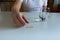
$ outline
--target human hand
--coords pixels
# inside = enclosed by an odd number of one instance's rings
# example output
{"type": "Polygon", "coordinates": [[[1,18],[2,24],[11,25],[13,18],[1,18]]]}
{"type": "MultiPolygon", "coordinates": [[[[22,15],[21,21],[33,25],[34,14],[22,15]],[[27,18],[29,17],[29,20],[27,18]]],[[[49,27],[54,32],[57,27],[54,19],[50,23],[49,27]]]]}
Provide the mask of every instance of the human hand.
{"type": "Polygon", "coordinates": [[[27,19],[22,13],[18,13],[17,15],[17,13],[13,13],[13,19],[15,26],[23,26],[27,24],[28,23],[29,23],[27,19]]]}

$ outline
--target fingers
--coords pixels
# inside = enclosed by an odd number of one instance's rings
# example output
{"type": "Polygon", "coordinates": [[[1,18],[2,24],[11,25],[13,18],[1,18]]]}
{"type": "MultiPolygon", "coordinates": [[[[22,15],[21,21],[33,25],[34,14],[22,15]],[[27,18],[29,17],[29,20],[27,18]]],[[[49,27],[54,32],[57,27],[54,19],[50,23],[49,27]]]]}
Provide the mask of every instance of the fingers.
{"type": "Polygon", "coordinates": [[[21,17],[23,16],[19,17],[21,16],[17,16],[17,18],[19,21],[19,23],[20,21],[22,25],[25,25],[26,23],[24,19],[21,17]]]}
{"type": "Polygon", "coordinates": [[[19,22],[19,21],[16,16],[17,15],[13,15],[13,17],[14,25],[20,27],[18,26],[22,26],[21,22],[19,22]]]}
{"type": "Polygon", "coordinates": [[[13,14],[13,20],[15,25],[18,26],[23,26],[27,23],[29,23],[27,19],[26,20],[25,16],[17,14],[13,14]]]}
{"type": "Polygon", "coordinates": [[[28,23],[30,22],[28,21],[27,18],[26,19],[24,15],[23,14],[23,18],[27,24],[28,23]]]}

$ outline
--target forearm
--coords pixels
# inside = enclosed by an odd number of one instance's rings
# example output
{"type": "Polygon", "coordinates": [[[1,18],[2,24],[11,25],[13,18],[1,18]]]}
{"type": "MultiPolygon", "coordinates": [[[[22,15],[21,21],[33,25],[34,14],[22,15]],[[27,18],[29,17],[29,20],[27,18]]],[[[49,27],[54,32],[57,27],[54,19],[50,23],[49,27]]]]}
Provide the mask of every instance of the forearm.
{"type": "Polygon", "coordinates": [[[20,0],[16,1],[14,5],[13,6],[11,11],[14,13],[19,13],[21,8],[22,2],[23,1],[18,1],[20,0]]]}
{"type": "Polygon", "coordinates": [[[14,13],[19,13],[19,10],[16,8],[12,8],[11,12],[14,13]]]}

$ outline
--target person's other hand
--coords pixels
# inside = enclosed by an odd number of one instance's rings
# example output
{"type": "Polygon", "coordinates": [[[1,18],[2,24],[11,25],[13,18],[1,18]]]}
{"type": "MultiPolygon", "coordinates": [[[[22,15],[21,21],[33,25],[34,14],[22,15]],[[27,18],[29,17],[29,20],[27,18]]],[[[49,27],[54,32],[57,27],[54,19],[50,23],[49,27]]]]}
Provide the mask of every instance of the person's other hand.
{"type": "Polygon", "coordinates": [[[29,23],[25,16],[22,14],[20,13],[16,14],[18,13],[13,13],[13,19],[15,26],[23,26],[27,24],[28,23],[29,23]]]}

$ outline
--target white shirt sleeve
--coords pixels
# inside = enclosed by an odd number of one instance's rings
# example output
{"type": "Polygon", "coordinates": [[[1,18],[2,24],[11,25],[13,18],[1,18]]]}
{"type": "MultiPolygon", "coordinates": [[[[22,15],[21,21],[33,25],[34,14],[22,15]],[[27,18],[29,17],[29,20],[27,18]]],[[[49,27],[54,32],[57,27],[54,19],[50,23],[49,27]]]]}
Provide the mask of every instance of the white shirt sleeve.
{"type": "Polygon", "coordinates": [[[47,6],[47,0],[43,0],[43,6],[47,6]]]}
{"type": "Polygon", "coordinates": [[[24,1],[22,0],[18,0],[22,2],[24,1]]]}

